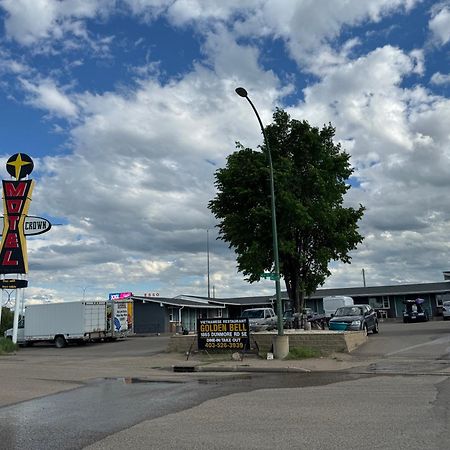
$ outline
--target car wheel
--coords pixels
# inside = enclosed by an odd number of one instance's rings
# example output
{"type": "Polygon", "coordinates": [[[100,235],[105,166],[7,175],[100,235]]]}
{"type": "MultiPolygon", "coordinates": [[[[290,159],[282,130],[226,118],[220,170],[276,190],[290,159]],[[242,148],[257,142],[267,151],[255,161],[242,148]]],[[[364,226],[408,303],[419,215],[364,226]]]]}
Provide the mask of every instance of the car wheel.
{"type": "Polygon", "coordinates": [[[378,334],[379,332],[379,328],[378,321],[375,321],[374,327],[372,331],[373,331],[373,334],[378,334]]]}

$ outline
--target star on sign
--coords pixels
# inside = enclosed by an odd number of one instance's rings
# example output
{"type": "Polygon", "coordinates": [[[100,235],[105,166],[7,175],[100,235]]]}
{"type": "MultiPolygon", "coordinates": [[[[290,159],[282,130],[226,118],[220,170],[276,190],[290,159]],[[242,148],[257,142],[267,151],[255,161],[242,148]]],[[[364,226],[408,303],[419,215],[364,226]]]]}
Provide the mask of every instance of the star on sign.
{"type": "Polygon", "coordinates": [[[24,158],[22,158],[22,153],[17,153],[19,154],[14,155],[8,160],[7,165],[7,171],[18,180],[22,178],[31,173],[33,169],[34,165],[31,159],[27,154],[23,154],[24,158]],[[25,167],[30,165],[32,167],[25,167]]]}

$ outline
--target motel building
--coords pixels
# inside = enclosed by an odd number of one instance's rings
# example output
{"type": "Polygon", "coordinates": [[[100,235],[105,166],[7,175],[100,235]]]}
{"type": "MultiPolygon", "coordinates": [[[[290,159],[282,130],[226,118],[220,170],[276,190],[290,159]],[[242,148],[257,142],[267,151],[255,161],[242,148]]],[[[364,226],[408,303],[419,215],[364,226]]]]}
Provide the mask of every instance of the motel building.
{"type": "MultiPolygon", "coordinates": [[[[179,333],[197,330],[197,319],[228,318],[239,318],[243,310],[250,308],[265,307],[275,307],[275,295],[267,296],[223,298],[211,298],[185,295],[169,298],[154,296],[138,296],[132,295],[134,316],[134,330],[136,334],[155,333],[179,333]]],[[[353,297],[355,304],[368,304],[378,311],[379,317],[390,319],[401,319],[404,308],[404,301],[419,298],[424,300],[422,307],[426,309],[431,319],[439,319],[442,314],[442,302],[450,299],[450,272],[444,272],[445,281],[430,283],[384,286],[319,289],[306,300],[306,306],[319,313],[323,313],[323,297],[330,296],[343,295],[353,297]]],[[[286,292],[282,292],[283,310],[290,309],[290,304],[286,292]]]]}

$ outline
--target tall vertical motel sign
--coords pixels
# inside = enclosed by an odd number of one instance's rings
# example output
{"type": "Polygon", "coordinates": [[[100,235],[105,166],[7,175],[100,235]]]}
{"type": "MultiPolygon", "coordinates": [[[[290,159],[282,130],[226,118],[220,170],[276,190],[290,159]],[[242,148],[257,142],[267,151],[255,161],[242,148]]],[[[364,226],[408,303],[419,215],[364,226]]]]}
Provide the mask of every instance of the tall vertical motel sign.
{"type": "Polygon", "coordinates": [[[34,180],[22,180],[32,172],[34,164],[31,158],[25,154],[18,153],[9,158],[6,165],[8,173],[17,180],[13,181],[2,180],[3,186],[3,203],[4,211],[3,230],[0,251],[0,274],[26,274],[28,271],[28,263],[25,234],[24,233],[24,223],[28,210],[34,185],[34,180]]]}

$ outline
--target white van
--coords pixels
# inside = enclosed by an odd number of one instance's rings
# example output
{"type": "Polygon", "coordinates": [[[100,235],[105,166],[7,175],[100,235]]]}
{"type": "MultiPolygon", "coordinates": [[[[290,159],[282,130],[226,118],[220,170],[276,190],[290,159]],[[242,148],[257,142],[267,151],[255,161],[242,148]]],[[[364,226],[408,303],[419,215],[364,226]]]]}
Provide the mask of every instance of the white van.
{"type": "Polygon", "coordinates": [[[323,307],[326,319],[332,318],[331,317],[339,307],[348,306],[353,306],[354,302],[352,297],[344,296],[328,296],[323,298],[323,307]]]}

